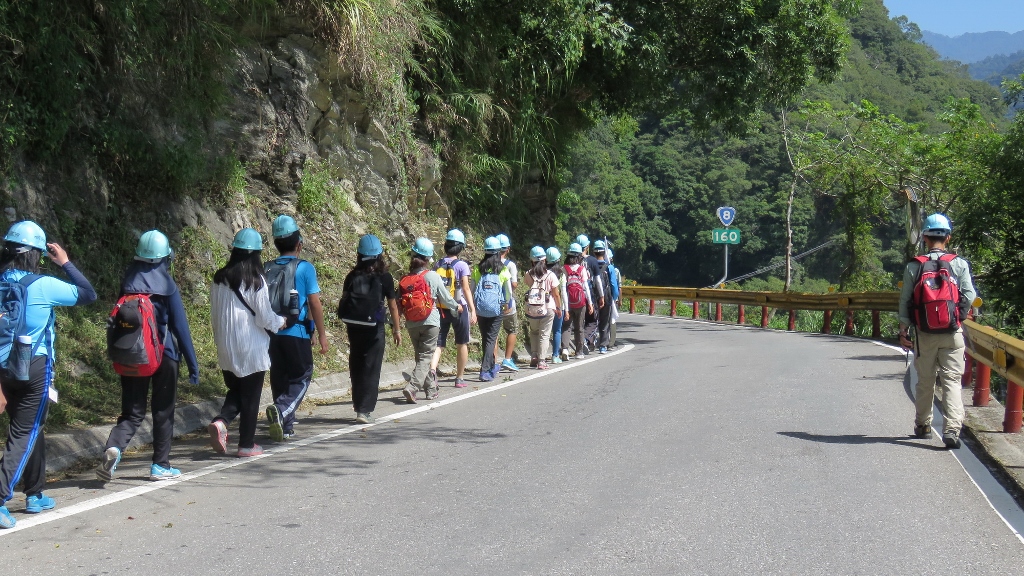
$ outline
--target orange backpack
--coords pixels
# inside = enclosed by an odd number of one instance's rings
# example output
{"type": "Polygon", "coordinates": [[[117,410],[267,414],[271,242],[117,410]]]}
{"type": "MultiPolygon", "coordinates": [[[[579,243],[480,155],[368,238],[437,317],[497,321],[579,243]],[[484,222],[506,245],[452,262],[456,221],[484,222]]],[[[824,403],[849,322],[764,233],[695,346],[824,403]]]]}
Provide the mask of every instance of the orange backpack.
{"type": "Polygon", "coordinates": [[[428,318],[434,307],[434,301],[430,287],[424,277],[426,270],[417,274],[408,274],[399,281],[399,296],[401,309],[407,320],[412,321],[422,321],[428,318]]]}

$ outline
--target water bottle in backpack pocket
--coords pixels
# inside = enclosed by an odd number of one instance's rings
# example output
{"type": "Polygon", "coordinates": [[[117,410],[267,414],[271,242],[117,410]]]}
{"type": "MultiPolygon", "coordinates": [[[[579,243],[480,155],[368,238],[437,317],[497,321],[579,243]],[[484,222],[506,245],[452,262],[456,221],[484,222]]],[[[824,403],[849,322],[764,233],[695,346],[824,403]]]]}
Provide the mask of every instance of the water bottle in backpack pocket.
{"type": "Polygon", "coordinates": [[[495,273],[489,273],[481,276],[478,282],[473,296],[477,314],[479,316],[490,318],[502,315],[505,311],[506,306],[502,284],[499,275],[495,273]]]}

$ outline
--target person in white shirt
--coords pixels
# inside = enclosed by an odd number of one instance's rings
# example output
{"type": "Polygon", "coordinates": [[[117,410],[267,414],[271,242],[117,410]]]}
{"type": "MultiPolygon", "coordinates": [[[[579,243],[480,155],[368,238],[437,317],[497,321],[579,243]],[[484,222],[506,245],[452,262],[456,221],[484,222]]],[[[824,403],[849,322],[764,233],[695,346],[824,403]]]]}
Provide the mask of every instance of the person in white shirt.
{"type": "Polygon", "coordinates": [[[228,440],[227,427],[235,417],[240,417],[237,457],[259,456],[264,450],[254,441],[261,393],[266,372],[270,367],[268,331],[276,333],[296,320],[277,315],[272,309],[261,258],[262,238],[256,230],[246,227],[235,235],[229,262],[215,273],[211,293],[211,318],[220,367],[228,390],[220,413],[208,426],[212,446],[218,453],[226,453],[228,440]]]}

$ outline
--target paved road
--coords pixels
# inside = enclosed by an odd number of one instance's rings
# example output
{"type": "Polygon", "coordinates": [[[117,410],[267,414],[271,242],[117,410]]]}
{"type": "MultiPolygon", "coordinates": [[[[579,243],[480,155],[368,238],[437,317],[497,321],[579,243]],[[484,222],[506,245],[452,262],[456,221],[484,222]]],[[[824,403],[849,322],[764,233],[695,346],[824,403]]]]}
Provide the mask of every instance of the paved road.
{"type": "MultiPolygon", "coordinates": [[[[679,320],[628,317],[619,331],[635,348],[524,381],[525,369],[516,384],[360,430],[349,427],[350,404],[325,405],[302,417],[308,443],[262,459],[207,473],[210,467],[238,462],[201,449],[201,440],[180,443],[173,463],[203,476],[0,536],[3,562],[16,574],[223,574],[244,571],[260,574],[995,574],[1020,568],[1024,546],[1006,527],[940,441],[911,440],[913,407],[903,386],[904,358],[883,346],[831,337],[737,329],[679,320]],[[330,440],[311,436],[335,430],[330,440]]],[[[103,490],[85,475],[59,482],[51,489],[62,509],[76,511],[154,486],[139,479],[147,460],[143,454],[123,464],[124,476],[103,490]]],[[[408,409],[395,398],[381,402],[380,415],[408,409]]],[[[445,387],[441,400],[457,398],[454,388],[445,387]]]]}

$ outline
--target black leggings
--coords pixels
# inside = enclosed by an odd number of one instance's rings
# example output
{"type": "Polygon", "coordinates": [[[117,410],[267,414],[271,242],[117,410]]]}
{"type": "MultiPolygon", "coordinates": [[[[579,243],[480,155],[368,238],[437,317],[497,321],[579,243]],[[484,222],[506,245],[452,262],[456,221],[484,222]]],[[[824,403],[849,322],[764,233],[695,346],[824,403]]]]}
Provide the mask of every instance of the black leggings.
{"type": "Polygon", "coordinates": [[[385,349],[385,325],[381,323],[373,326],[346,325],[350,346],[349,364],[352,387],[352,396],[354,409],[358,413],[371,413],[375,408],[378,398],[381,370],[385,349]]]}
{"type": "Polygon", "coordinates": [[[228,390],[219,415],[213,419],[225,422],[225,426],[230,424],[236,416],[239,417],[239,427],[238,448],[253,448],[261,395],[266,372],[260,371],[240,378],[230,371],[224,370],[222,374],[228,390]]]}
{"type": "Polygon", "coordinates": [[[47,386],[47,356],[35,356],[30,367],[30,377],[28,381],[2,381],[0,385],[7,400],[6,411],[9,417],[9,429],[0,472],[0,498],[4,504],[13,497],[14,488],[20,479],[24,481],[24,491],[26,495],[37,495],[41,493],[45,483],[45,442],[43,427],[48,409],[47,386]]]}
{"type": "Polygon", "coordinates": [[[165,356],[156,372],[150,377],[121,377],[122,395],[122,412],[108,437],[105,448],[116,447],[123,452],[130,442],[145,418],[150,385],[152,385],[151,407],[153,418],[153,463],[166,468],[170,467],[169,460],[173,430],[179,363],[165,356]]]}

